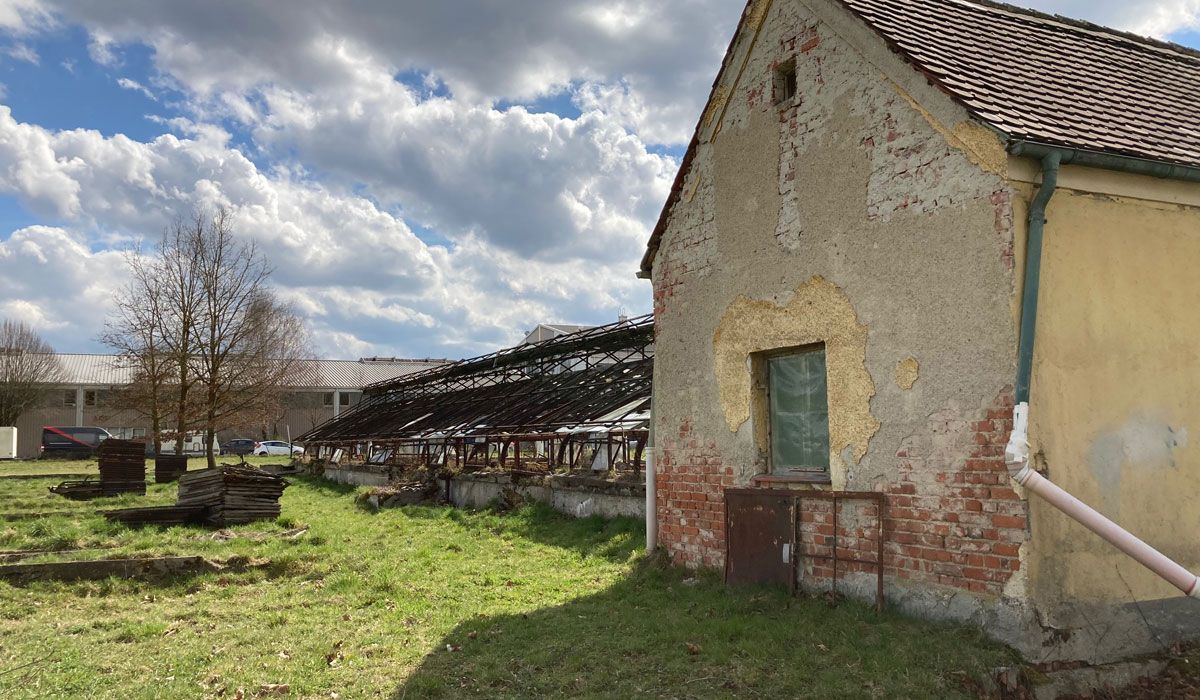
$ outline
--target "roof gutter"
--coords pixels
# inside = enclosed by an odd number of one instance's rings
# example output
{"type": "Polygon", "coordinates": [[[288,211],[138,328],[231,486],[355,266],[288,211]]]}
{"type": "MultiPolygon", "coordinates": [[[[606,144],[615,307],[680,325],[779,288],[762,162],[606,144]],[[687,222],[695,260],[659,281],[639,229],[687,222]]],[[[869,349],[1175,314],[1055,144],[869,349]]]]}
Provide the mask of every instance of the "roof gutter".
{"type": "Polygon", "coordinates": [[[1073,164],[1200,183],[1200,168],[1021,141],[1010,143],[1009,153],[1041,160],[1042,182],[1030,205],[1019,346],[1018,369],[1013,426],[1005,452],[1005,460],[1011,479],[1036,494],[1189,596],[1200,599],[1200,578],[1188,570],[1053,483],[1032,467],[1027,439],[1030,385],[1040,276],[1041,254],[1046,207],[1056,187],[1059,165],[1073,164]]]}
{"type": "Polygon", "coordinates": [[[1192,182],[1200,182],[1200,167],[1178,164],[1095,151],[1071,148],[1021,140],[1011,141],[1008,150],[1013,155],[1042,160],[1051,153],[1057,153],[1062,165],[1070,164],[1192,182]]]}
{"type": "Polygon", "coordinates": [[[1056,187],[1059,166],[1069,164],[1191,182],[1200,182],[1200,167],[1191,166],[1021,140],[1011,141],[1007,150],[1013,155],[1041,160],[1042,165],[1042,183],[1030,207],[1019,343],[1018,366],[1015,403],[1029,403],[1029,398],[1034,340],[1036,331],[1037,302],[1040,281],[1041,249],[1046,206],[1056,187]]]}

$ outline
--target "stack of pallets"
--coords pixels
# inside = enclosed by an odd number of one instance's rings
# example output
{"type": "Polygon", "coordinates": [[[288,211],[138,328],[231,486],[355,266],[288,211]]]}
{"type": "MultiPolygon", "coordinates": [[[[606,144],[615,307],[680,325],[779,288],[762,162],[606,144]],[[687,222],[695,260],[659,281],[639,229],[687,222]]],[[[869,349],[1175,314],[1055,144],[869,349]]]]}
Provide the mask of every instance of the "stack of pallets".
{"type": "Polygon", "coordinates": [[[184,455],[158,455],[155,459],[155,483],[167,483],[175,481],[183,474],[187,471],[188,463],[188,457],[184,455]]]}
{"type": "Polygon", "coordinates": [[[178,506],[207,506],[207,522],[219,526],[252,522],[256,520],[277,518],[281,511],[279,499],[288,483],[285,479],[251,467],[229,466],[187,472],[179,478],[178,506]]]}
{"type": "Polygon", "coordinates": [[[146,491],[145,446],[144,442],[110,438],[102,442],[97,450],[102,494],[106,497],[123,493],[137,493],[144,496],[146,491]]]}

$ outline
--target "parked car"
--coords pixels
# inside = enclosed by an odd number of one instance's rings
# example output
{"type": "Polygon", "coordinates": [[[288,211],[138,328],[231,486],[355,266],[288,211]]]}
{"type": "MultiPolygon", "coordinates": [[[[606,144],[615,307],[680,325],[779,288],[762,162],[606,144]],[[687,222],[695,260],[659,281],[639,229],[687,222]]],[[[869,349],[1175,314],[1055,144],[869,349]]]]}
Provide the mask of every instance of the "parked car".
{"type": "Polygon", "coordinates": [[[101,442],[112,437],[110,433],[103,428],[78,426],[45,426],[43,428],[40,457],[50,459],[77,458],[81,459],[93,457],[101,442]]]}
{"type": "Polygon", "coordinates": [[[248,455],[254,453],[256,447],[259,443],[249,439],[232,439],[220,446],[220,455],[248,455]]]}
{"type": "Polygon", "coordinates": [[[304,453],[304,448],[281,441],[264,441],[255,443],[253,451],[254,455],[262,456],[267,455],[298,455],[304,453]]]}

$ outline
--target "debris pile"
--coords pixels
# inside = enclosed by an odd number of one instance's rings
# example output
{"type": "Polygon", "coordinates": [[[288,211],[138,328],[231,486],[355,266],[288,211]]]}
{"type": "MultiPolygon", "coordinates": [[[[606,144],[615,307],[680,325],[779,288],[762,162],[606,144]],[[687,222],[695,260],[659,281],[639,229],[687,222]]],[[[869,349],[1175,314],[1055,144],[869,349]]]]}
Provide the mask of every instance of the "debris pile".
{"type": "Polygon", "coordinates": [[[155,459],[155,483],[168,483],[176,481],[179,477],[187,471],[188,465],[188,457],[184,455],[158,455],[155,459]]]}
{"type": "Polygon", "coordinates": [[[288,483],[285,479],[251,467],[229,466],[187,472],[179,478],[179,489],[178,506],[204,506],[207,510],[206,521],[217,526],[246,523],[261,519],[273,519],[279,517],[281,510],[279,499],[288,483]]]}
{"type": "Polygon", "coordinates": [[[145,444],[139,441],[110,438],[102,442],[97,451],[99,464],[101,492],[105,496],[111,496],[123,493],[136,493],[144,496],[146,491],[145,444]]]}

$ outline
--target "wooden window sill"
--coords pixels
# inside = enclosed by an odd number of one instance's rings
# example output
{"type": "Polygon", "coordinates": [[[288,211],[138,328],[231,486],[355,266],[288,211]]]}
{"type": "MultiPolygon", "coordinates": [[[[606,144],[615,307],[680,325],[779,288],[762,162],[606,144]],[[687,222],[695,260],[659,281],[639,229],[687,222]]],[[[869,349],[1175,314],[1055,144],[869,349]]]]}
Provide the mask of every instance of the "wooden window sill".
{"type": "Polygon", "coordinates": [[[827,485],[831,484],[831,479],[829,473],[819,473],[815,472],[810,474],[806,473],[786,474],[761,474],[754,476],[751,480],[752,484],[757,485],[784,484],[792,484],[796,483],[805,484],[823,484],[827,485]]]}

